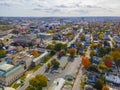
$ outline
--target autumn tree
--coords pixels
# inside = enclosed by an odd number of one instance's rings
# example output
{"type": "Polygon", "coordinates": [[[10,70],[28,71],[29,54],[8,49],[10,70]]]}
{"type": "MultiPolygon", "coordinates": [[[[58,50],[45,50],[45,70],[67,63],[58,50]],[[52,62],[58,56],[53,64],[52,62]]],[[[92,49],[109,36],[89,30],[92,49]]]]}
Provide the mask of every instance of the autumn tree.
{"type": "Polygon", "coordinates": [[[69,51],[71,57],[73,57],[75,55],[76,51],[76,49],[74,48],[70,48],[69,51]]]}
{"type": "Polygon", "coordinates": [[[47,79],[44,75],[40,74],[36,75],[34,78],[30,79],[29,83],[31,85],[25,89],[27,90],[42,90],[42,88],[47,86],[47,79]]]}
{"type": "Polygon", "coordinates": [[[89,58],[87,56],[83,56],[82,59],[82,63],[85,68],[88,68],[89,67],[91,63],[89,58]]]}
{"type": "Polygon", "coordinates": [[[119,67],[120,65],[120,52],[118,51],[113,51],[110,53],[110,57],[111,55],[117,67],[119,67]]]}
{"type": "Polygon", "coordinates": [[[112,65],[112,57],[109,55],[105,55],[102,59],[105,64],[107,67],[111,67],[112,65]]]}
{"type": "Polygon", "coordinates": [[[34,49],[36,50],[33,50],[33,56],[37,57],[38,55],[39,57],[39,53],[38,50],[34,49]]]}
{"type": "Polygon", "coordinates": [[[110,90],[108,86],[103,86],[102,90],[110,90]]]}

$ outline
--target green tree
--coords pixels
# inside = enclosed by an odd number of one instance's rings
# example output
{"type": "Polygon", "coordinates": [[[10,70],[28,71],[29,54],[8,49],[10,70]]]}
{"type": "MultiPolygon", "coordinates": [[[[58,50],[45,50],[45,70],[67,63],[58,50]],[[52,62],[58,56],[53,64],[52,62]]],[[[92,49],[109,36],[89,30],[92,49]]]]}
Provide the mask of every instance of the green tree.
{"type": "Polygon", "coordinates": [[[0,57],[4,56],[6,54],[6,50],[2,50],[4,49],[0,50],[0,57]]]}
{"type": "Polygon", "coordinates": [[[63,47],[63,44],[61,43],[56,43],[54,47],[54,48],[56,51],[60,51],[63,47]]]}
{"type": "Polygon", "coordinates": [[[96,83],[95,88],[98,90],[102,90],[103,84],[104,84],[102,80],[98,80],[96,83]]]}
{"type": "Polygon", "coordinates": [[[93,60],[93,56],[96,56],[97,55],[95,51],[93,50],[90,51],[91,62],[93,60]]]}
{"type": "Polygon", "coordinates": [[[55,68],[59,68],[60,63],[55,59],[54,58],[51,62],[51,63],[55,68]]]}
{"type": "Polygon", "coordinates": [[[63,49],[63,51],[64,49],[66,54],[67,49],[67,44],[57,43],[56,43],[54,47],[55,51],[59,51],[63,49]]]}
{"type": "Polygon", "coordinates": [[[30,82],[30,86],[26,88],[28,89],[25,90],[42,90],[42,88],[47,86],[47,79],[44,75],[40,74],[39,74],[34,77],[35,78],[30,79],[29,84],[30,82]]]}
{"type": "Polygon", "coordinates": [[[82,47],[82,43],[81,42],[77,42],[76,44],[77,48],[77,54],[78,54],[81,47],[82,47]]]}
{"type": "Polygon", "coordinates": [[[48,44],[46,48],[47,49],[53,50],[54,46],[55,45],[49,44],[48,44]]]}
{"type": "Polygon", "coordinates": [[[48,69],[53,65],[50,63],[47,64],[48,69]]]}

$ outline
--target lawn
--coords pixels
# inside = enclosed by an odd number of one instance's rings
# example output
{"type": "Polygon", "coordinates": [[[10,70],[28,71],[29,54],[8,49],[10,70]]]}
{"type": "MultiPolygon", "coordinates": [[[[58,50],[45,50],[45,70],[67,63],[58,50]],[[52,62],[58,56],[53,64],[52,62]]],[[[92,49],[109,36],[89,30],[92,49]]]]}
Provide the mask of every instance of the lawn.
{"type": "Polygon", "coordinates": [[[42,63],[46,63],[47,61],[53,57],[53,55],[49,55],[45,57],[43,61],[42,59],[42,63]]]}
{"type": "Polygon", "coordinates": [[[41,66],[40,64],[36,66],[31,69],[33,72],[37,71],[41,66]]]}
{"type": "Polygon", "coordinates": [[[17,84],[17,81],[15,82],[11,85],[11,87],[16,89],[22,84],[17,84]]]}

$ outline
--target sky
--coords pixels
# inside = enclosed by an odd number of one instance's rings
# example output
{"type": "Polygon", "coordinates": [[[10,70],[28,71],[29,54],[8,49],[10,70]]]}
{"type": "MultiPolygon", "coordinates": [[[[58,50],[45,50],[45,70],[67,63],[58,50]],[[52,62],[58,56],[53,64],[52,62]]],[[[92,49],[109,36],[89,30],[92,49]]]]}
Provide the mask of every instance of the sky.
{"type": "Polygon", "coordinates": [[[0,16],[26,16],[40,16],[44,17],[53,16],[120,16],[120,0],[0,0],[0,16]]]}

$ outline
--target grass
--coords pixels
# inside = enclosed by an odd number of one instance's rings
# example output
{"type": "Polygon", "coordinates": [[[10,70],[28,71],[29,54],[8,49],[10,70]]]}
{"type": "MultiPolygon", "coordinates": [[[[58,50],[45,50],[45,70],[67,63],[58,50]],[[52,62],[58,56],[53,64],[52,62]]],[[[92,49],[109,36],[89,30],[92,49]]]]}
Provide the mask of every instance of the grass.
{"type": "Polygon", "coordinates": [[[73,86],[73,84],[67,81],[66,80],[65,85],[68,85],[73,86]]]}
{"type": "Polygon", "coordinates": [[[45,57],[43,61],[42,59],[42,63],[46,63],[49,59],[53,57],[53,55],[49,55],[45,57]]]}
{"type": "Polygon", "coordinates": [[[13,86],[13,88],[17,89],[20,85],[21,84],[16,84],[16,82],[13,86]]]}
{"type": "Polygon", "coordinates": [[[20,78],[20,80],[24,81],[26,77],[26,74],[23,74],[20,78]]]}
{"type": "Polygon", "coordinates": [[[17,84],[17,81],[15,82],[11,85],[11,87],[16,89],[22,84],[17,84]]]}
{"type": "Polygon", "coordinates": [[[31,70],[34,72],[38,70],[41,66],[39,63],[38,65],[32,68],[31,70]]]}

